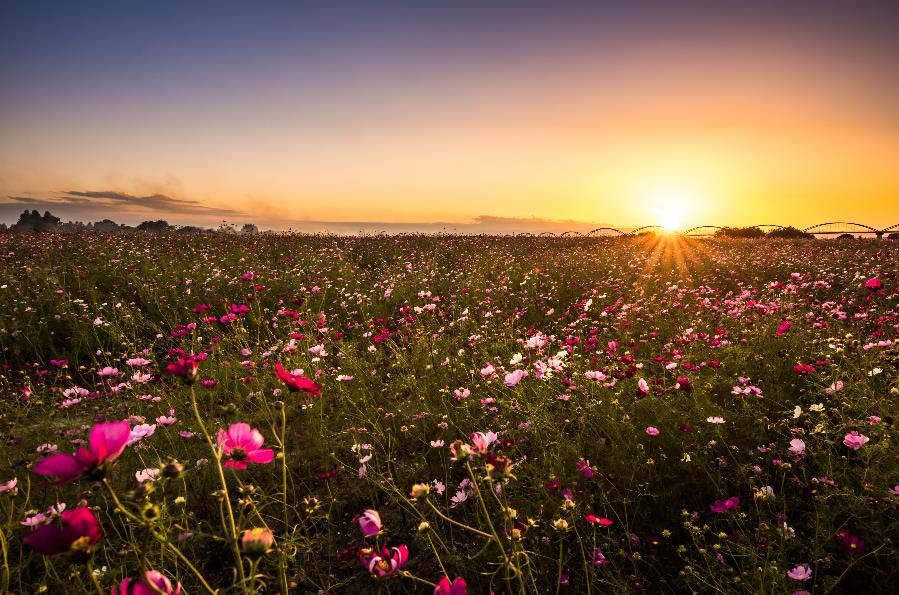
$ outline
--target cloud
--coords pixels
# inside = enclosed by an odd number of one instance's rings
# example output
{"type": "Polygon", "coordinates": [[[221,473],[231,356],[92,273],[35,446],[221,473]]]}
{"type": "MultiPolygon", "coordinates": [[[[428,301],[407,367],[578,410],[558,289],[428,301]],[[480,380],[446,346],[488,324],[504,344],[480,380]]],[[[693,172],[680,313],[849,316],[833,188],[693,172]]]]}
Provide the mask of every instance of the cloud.
{"type": "Polygon", "coordinates": [[[19,209],[49,210],[64,219],[87,220],[97,220],[108,218],[127,223],[139,221],[151,217],[189,218],[193,221],[227,217],[246,217],[246,213],[239,210],[208,206],[198,201],[179,199],[159,193],[142,196],[114,191],[81,191],[71,190],[53,193],[43,196],[8,196],[0,205],[0,218],[7,219],[14,218],[20,213],[19,209]]]}
{"type": "Polygon", "coordinates": [[[70,191],[63,192],[63,200],[75,201],[83,199],[88,199],[111,204],[118,204],[150,210],[165,214],[181,214],[228,216],[243,215],[240,211],[229,209],[205,206],[198,201],[178,199],[159,193],[146,196],[140,196],[114,191],[70,191]]]}

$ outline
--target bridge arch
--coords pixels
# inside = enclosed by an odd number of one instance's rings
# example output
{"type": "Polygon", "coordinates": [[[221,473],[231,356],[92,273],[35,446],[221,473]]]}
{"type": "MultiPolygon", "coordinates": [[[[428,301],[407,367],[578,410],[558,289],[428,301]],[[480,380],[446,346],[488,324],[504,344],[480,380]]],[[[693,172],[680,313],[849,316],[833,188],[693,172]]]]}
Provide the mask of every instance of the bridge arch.
{"type": "Polygon", "coordinates": [[[627,235],[620,230],[616,228],[610,227],[600,227],[592,230],[585,234],[588,237],[594,237],[598,236],[607,235],[603,232],[609,232],[610,234],[614,234],[618,236],[627,235]]]}
{"type": "Polygon", "coordinates": [[[724,228],[720,226],[710,225],[701,225],[699,226],[695,226],[684,231],[682,235],[689,236],[706,236],[713,235],[717,231],[724,228]]]}
{"type": "Polygon", "coordinates": [[[826,222],[813,225],[802,230],[804,232],[816,235],[840,235],[848,233],[851,234],[878,234],[882,231],[864,224],[853,222],[826,222]]]}
{"type": "Polygon", "coordinates": [[[899,229],[899,223],[898,223],[888,227],[887,227],[880,231],[885,232],[891,232],[891,231],[899,229]]]}
{"type": "Polygon", "coordinates": [[[573,237],[571,236],[579,237],[583,237],[583,233],[576,231],[567,231],[562,233],[559,237],[573,237]]]}
{"type": "Polygon", "coordinates": [[[644,233],[654,233],[657,231],[664,231],[663,227],[659,225],[647,225],[632,230],[626,235],[635,236],[644,233]]]}

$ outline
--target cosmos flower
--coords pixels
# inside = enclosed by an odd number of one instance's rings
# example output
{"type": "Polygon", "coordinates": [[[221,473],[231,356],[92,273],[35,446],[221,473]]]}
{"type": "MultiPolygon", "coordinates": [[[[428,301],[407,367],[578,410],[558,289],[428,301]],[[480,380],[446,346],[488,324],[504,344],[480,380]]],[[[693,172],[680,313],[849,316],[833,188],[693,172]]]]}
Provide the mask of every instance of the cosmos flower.
{"type": "Polygon", "coordinates": [[[803,440],[799,439],[794,439],[790,441],[790,446],[788,450],[795,455],[804,454],[806,446],[803,440]]]}
{"type": "Polygon", "coordinates": [[[736,497],[731,497],[725,500],[715,500],[710,506],[711,510],[716,513],[722,513],[732,509],[739,508],[740,504],[740,498],[735,496],[736,497]]]}
{"type": "Polygon", "coordinates": [[[367,569],[370,574],[381,578],[393,575],[398,571],[403,568],[408,560],[408,550],[405,544],[388,549],[385,546],[379,554],[373,549],[369,548],[363,549],[360,553],[360,560],[367,569]]]}
{"type": "Polygon", "coordinates": [[[371,537],[380,533],[382,529],[382,522],[379,513],[372,509],[365,510],[365,511],[355,519],[365,537],[371,537]]]}
{"type": "Polygon", "coordinates": [[[199,363],[197,359],[193,357],[181,357],[177,361],[167,364],[166,371],[172,375],[180,378],[187,384],[193,383],[198,375],[199,363]]]}
{"type": "Polygon", "coordinates": [[[467,584],[463,577],[457,577],[450,583],[449,577],[443,576],[437,584],[434,590],[434,595],[467,595],[467,584]]]}
{"type": "Polygon", "coordinates": [[[805,581],[809,580],[812,576],[812,572],[808,564],[802,564],[796,566],[787,572],[787,575],[790,579],[798,581],[805,581]]]}
{"type": "Polygon", "coordinates": [[[322,396],[320,392],[322,385],[316,383],[301,374],[296,374],[286,371],[280,363],[276,363],[274,370],[275,375],[286,385],[291,392],[303,392],[316,397],[322,396]]]}
{"type": "Polygon", "coordinates": [[[62,484],[67,483],[87,473],[102,472],[105,464],[116,460],[124,450],[132,434],[127,420],[122,421],[101,423],[94,426],[91,430],[89,440],[89,448],[81,448],[73,455],[62,453],[55,453],[34,463],[33,471],[40,475],[57,478],[53,484],[62,484]]]}
{"type": "Polygon", "coordinates": [[[869,441],[868,437],[854,430],[844,435],[843,444],[852,450],[857,451],[869,441]]]}
{"type": "Polygon", "coordinates": [[[655,427],[650,426],[645,428],[645,433],[650,436],[658,436],[660,433],[659,429],[655,427]]]}
{"type": "Polygon", "coordinates": [[[125,578],[118,587],[111,590],[111,595],[178,595],[182,592],[180,583],[176,583],[174,587],[169,579],[159,571],[155,570],[148,570],[144,572],[142,577],[136,578],[125,578]]]}
{"type": "Polygon", "coordinates": [[[274,452],[270,449],[261,449],[264,439],[260,431],[242,422],[230,425],[229,430],[219,429],[217,436],[217,443],[224,456],[228,458],[224,466],[236,469],[247,469],[247,462],[266,464],[273,460],[274,452]]]}
{"type": "Polygon", "coordinates": [[[46,555],[56,555],[66,553],[90,553],[95,545],[103,538],[96,515],[89,507],[80,507],[63,512],[60,516],[60,523],[51,523],[42,525],[23,538],[24,543],[40,553],[46,555]]]}

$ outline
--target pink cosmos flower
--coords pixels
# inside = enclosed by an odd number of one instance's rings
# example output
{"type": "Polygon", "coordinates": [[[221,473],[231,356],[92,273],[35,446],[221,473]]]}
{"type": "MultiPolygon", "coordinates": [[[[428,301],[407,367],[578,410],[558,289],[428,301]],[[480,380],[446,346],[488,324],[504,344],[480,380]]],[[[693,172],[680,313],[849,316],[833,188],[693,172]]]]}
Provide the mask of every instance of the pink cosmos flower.
{"type": "Polygon", "coordinates": [[[369,509],[365,511],[355,519],[365,537],[371,537],[379,534],[382,529],[382,522],[378,512],[372,509],[369,509]]]}
{"type": "Polygon", "coordinates": [[[804,454],[806,445],[801,439],[792,439],[790,443],[789,451],[796,455],[804,454]]]}
{"type": "Polygon", "coordinates": [[[180,583],[176,583],[174,587],[169,579],[159,571],[155,570],[149,570],[144,573],[143,578],[125,578],[116,589],[114,586],[111,591],[111,595],[156,595],[160,594],[167,595],[178,595],[182,592],[180,583]]]}
{"type": "Polygon", "coordinates": [[[724,500],[715,500],[710,506],[711,510],[716,513],[722,513],[740,506],[740,498],[735,496],[724,500]]]}
{"type": "Polygon", "coordinates": [[[91,430],[89,441],[89,448],[82,447],[73,455],[62,453],[56,453],[36,462],[33,468],[34,472],[40,475],[56,477],[54,484],[62,484],[67,483],[88,472],[100,470],[105,463],[111,462],[118,458],[128,444],[131,433],[128,421],[124,421],[100,423],[94,426],[91,430]]]}
{"type": "Polygon", "coordinates": [[[843,444],[853,450],[858,450],[869,441],[868,437],[853,430],[844,436],[843,444]]]}
{"type": "Polygon", "coordinates": [[[69,552],[78,552],[89,553],[92,546],[101,540],[103,536],[97,519],[93,511],[87,507],[80,507],[61,513],[61,524],[53,523],[42,525],[22,539],[25,543],[43,555],[56,555],[69,552]]]}
{"type": "Polygon", "coordinates": [[[444,576],[436,585],[434,591],[434,595],[467,595],[467,584],[463,577],[456,577],[451,584],[448,577],[444,576]]]}
{"type": "Polygon", "coordinates": [[[659,429],[655,427],[650,426],[645,428],[645,433],[650,436],[658,436],[660,433],[659,429]]]}
{"type": "Polygon", "coordinates": [[[363,550],[360,554],[360,560],[367,569],[370,574],[380,577],[386,577],[392,575],[405,566],[408,559],[408,550],[405,545],[401,545],[388,550],[385,546],[379,554],[375,550],[369,549],[363,550]]]}
{"type": "Polygon", "coordinates": [[[637,384],[636,395],[639,397],[646,397],[649,393],[649,386],[645,379],[640,378],[637,384]]]}
{"type": "Polygon", "coordinates": [[[512,372],[507,373],[504,378],[504,384],[508,387],[513,387],[517,385],[522,379],[528,376],[527,370],[519,369],[512,372]]]}
{"type": "Polygon", "coordinates": [[[776,336],[781,336],[790,330],[792,326],[791,322],[784,320],[778,328],[776,332],[776,336]]]}
{"type": "Polygon", "coordinates": [[[247,462],[267,464],[273,460],[274,452],[270,449],[261,449],[264,439],[260,432],[245,422],[231,424],[228,430],[220,429],[217,434],[217,442],[223,453],[228,459],[224,466],[239,470],[247,469],[247,462]]]}
{"type": "Polygon", "coordinates": [[[280,363],[276,363],[274,370],[275,375],[286,385],[291,392],[304,392],[316,397],[320,397],[322,385],[316,383],[301,374],[294,374],[285,370],[280,363]]]}
{"type": "Polygon", "coordinates": [[[17,487],[18,481],[16,477],[4,483],[0,484],[0,493],[4,493],[9,492],[14,495],[17,493],[17,487]]]}
{"type": "Polygon", "coordinates": [[[809,580],[812,576],[812,572],[808,564],[803,564],[796,566],[787,572],[787,576],[792,580],[803,581],[809,580]]]}
{"type": "Polygon", "coordinates": [[[481,432],[475,432],[470,436],[475,451],[480,454],[485,454],[487,451],[490,444],[495,441],[497,437],[495,433],[488,431],[486,434],[481,432]]]}

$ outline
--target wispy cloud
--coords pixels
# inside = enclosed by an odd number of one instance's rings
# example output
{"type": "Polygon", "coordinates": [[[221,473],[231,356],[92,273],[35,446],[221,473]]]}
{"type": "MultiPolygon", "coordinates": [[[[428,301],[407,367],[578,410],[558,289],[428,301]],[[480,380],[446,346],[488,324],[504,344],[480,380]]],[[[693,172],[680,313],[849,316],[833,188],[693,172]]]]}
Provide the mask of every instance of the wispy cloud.
{"type": "Polygon", "coordinates": [[[64,218],[70,218],[95,220],[107,217],[122,219],[138,219],[142,217],[183,217],[209,219],[215,217],[246,217],[246,213],[239,210],[210,206],[196,200],[181,199],[159,193],[142,196],[115,191],[87,191],[70,190],[52,193],[48,196],[8,196],[0,205],[0,214],[7,218],[15,209],[47,209],[64,218]]]}

